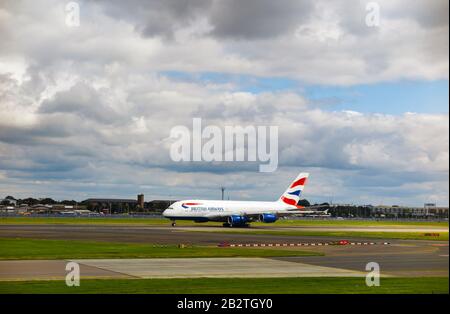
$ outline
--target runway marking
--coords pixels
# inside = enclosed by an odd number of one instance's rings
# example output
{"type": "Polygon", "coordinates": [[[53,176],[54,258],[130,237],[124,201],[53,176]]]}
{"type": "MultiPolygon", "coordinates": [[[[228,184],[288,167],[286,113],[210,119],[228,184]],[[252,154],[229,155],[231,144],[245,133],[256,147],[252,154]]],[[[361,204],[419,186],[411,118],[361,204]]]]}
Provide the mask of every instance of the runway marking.
{"type": "MultiPolygon", "coordinates": [[[[80,265],[88,266],[101,270],[106,270],[119,275],[122,275],[130,277],[137,279],[141,278],[125,273],[111,270],[105,269],[99,267],[93,266],[79,262],[80,265]]],[[[85,278],[86,280],[86,277],[82,277],[85,278]]],[[[68,260],[69,262],[71,261],[69,260],[68,260]]],[[[108,277],[111,278],[111,276],[108,277]]]]}
{"type": "Polygon", "coordinates": [[[390,242],[379,242],[381,243],[373,242],[359,242],[337,241],[332,242],[314,242],[310,243],[306,242],[296,243],[255,243],[251,244],[245,243],[247,244],[237,243],[222,243],[218,244],[218,247],[267,247],[284,247],[291,246],[289,247],[296,246],[342,246],[349,245],[354,246],[354,245],[358,246],[377,245],[390,245],[390,242]]]}
{"type": "MultiPolygon", "coordinates": [[[[36,280],[63,280],[67,274],[65,267],[68,261],[69,260],[2,260],[0,263],[0,281],[36,280]]],[[[94,267],[80,263],[82,278],[86,279],[91,278],[114,278],[118,279],[133,278],[129,275],[111,271],[94,267]]]]}
{"type": "Polygon", "coordinates": [[[276,260],[264,258],[164,258],[162,259],[110,259],[88,260],[73,260],[76,262],[87,265],[140,278],[186,278],[209,277],[223,278],[238,277],[328,277],[363,277],[366,273],[346,269],[314,265],[303,263],[276,260]]]}

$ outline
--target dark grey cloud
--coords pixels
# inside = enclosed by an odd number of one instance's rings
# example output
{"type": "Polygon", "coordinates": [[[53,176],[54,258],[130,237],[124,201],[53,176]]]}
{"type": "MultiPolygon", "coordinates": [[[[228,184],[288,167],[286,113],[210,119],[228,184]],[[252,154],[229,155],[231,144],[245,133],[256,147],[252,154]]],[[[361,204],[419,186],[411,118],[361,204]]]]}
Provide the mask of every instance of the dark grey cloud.
{"type": "Polygon", "coordinates": [[[382,26],[371,28],[365,24],[365,1],[271,1],[206,1],[202,0],[178,1],[152,1],[134,0],[130,2],[101,0],[80,2],[81,24],[78,29],[64,26],[64,6],[56,0],[47,0],[49,9],[32,1],[6,2],[5,13],[0,18],[3,45],[0,50],[6,56],[16,56],[14,61],[28,67],[27,73],[48,76],[63,71],[95,75],[113,64],[121,64],[130,67],[130,72],[178,71],[183,72],[217,72],[248,75],[287,77],[309,83],[348,85],[407,79],[444,79],[448,77],[448,17],[445,13],[446,2],[437,0],[411,3],[407,1],[380,1],[382,26]],[[16,15],[26,17],[22,19],[12,18],[16,15]]]}
{"type": "Polygon", "coordinates": [[[415,20],[423,26],[428,27],[443,27],[448,26],[449,22],[449,1],[445,0],[432,0],[428,1],[416,0],[412,0],[397,8],[399,9],[395,11],[391,14],[395,17],[411,18],[415,20]]]}
{"type": "Polygon", "coordinates": [[[192,21],[206,13],[211,5],[211,1],[207,0],[152,0],[148,1],[144,0],[131,0],[126,2],[118,0],[108,1],[100,0],[96,0],[104,11],[106,13],[118,20],[123,19],[135,24],[137,30],[145,36],[162,36],[166,38],[172,38],[175,31],[188,26],[192,21]]]}
{"type": "Polygon", "coordinates": [[[92,120],[101,122],[105,124],[110,124],[117,123],[118,120],[121,120],[121,116],[113,108],[113,107],[105,103],[105,93],[103,95],[89,85],[82,82],[79,82],[72,87],[67,91],[59,92],[52,99],[44,101],[39,108],[39,112],[45,114],[66,113],[70,113],[78,115],[84,119],[92,120]]]}
{"type": "MultiPolygon", "coordinates": [[[[321,1],[303,0],[284,0],[280,1],[264,0],[211,0],[153,0],[109,1],[97,0],[106,13],[117,19],[124,19],[135,24],[136,28],[145,36],[162,36],[166,38],[172,38],[175,31],[187,27],[198,18],[205,18],[213,28],[209,35],[219,38],[252,40],[257,39],[268,39],[294,31],[296,27],[306,24],[313,17],[317,17],[325,11],[333,12],[340,26],[354,35],[365,36],[379,32],[378,28],[368,27],[365,23],[367,13],[366,6],[370,1],[350,0],[339,0],[329,3],[321,1]]],[[[425,27],[438,27],[447,26],[449,22],[449,2],[445,0],[435,0],[429,1],[413,0],[405,2],[395,2],[379,1],[381,19],[402,18],[409,18],[416,21],[425,27]]]]}
{"type": "Polygon", "coordinates": [[[264,0],[248,0],[244,1],[236,0],[215,0],[211,1],[205,0],[156,0],[150,1],[138,0],[124,1],[99,1],[105,12],[118,19],[125,19],[134,23],[139,31],[145,36],[162,36],[166,38],[172,38],[175,31],[188,26],[195,20],[199,18],[205,18],[211,25],[213,29],[210,35],[220,38],[243,39],[261,39],[274,37],[294,30],[296,26],[308,20],[314,8],[314,0],[284,0],[280,1],[264,0]]]}
{"type": "Polygon", "coordinates": [[[271,1],[273,0],[249,0],[247,1],[233,0],[227,1],[215,1],[209,19],[214,29],[212,34],[220,38],[255,39],[265,39],[284,34],[294,31],[297,26],[304,23],[309,19],[314,8],[314,1],[304,0],[303,1],[293,0],[271,1]]]}
{"type": "Polygon", "coordinates": [[[67,125],[57,121],[53,121],[56,123],[42,119],[40,123],[34,126],[18,126],[14,127],[0,124],[0,141],[7,143],[19,144],[24,145],[30,145],[32,146],[37,145],[41,142],[40,139],[51,138],[63,138],[72,135],[67,125]]]}

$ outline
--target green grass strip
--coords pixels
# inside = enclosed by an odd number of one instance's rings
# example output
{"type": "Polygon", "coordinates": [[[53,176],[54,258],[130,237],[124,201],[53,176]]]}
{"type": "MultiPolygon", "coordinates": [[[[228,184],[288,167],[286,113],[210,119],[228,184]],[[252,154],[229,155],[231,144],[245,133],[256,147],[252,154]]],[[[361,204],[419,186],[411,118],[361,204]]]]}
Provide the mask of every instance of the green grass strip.
{"type": "Polygon", "coordinates": [[[368,287],[365,283],[365,278],[346,278],[323,277],[319,278],[206,278],[184,279],[141,279],[81,280],[80,287],[67,287],[64,281],[35,281],[13,282],[0,282],[0,293],[25,293],[30,294],[49,293],[53,294],[62,293],[74,294],[81,293],[109,293],[134,294],[182,294],[199,293],[222,294],[226,293],[245,294],[352,294],[416,294],[449,293],[449,282],[448,277],[392,278],[381,278],[380,287],[368,287]]]}
{"type": "MultiPolygon", "coordinates": [[[[289,236],[294,236],[326,237],[330,237],[344,239],[354,238],[375,239],[386,239],[421,240],[449,241],[449,232],[438,232],[436,236],[434,235],[430,236],[426,233],[436,234],[432,231],[428,232],[406,232],[362,231],[329,231],[297,230],[292,231],[288,230],[284,231],[272,230],[265,230],[237,229],[232,232],[237,234],[262,235],[289,236]]],[[[204,229],[206,230],[187,230],[187,232],[204,232],[229,233],[231,231],[222,231],[204,229]]]]}
{"type": "MultiPolygon", "coordinates": [[[[97,225],[106,224],[155,225],[170,225],[169,219],[155,218],[118,218],[102,217],[98,218],[80,217],[0,217],[0,225],[3,224],[92,224],[97,225]]],[[[351,227],[381,227],[385,226],[394,227],[410,227],[417,226],[423,227],[427,226],[434,227],[440,227],[444,228],[449,226],[448,221],[410,221],[356,220],[309,220],[311,219],[285,220],[283,218],[270,226],[320,226],[324,227],[328,226],[351,227]]],[[[176,221],[179,226],[198,226],[199,224],[189,221],[176,221]]],[[[201,225],[216,226],[221,226],[221,223],[211,222],[201,224],[201,225]]],[[[268,226],[268,224],[260,223],[252,223],[252,225],[259,226],[268,226]]]]}
{"type": "Polygon", "coordinates": [[[280,248],[267,249],[255,248],[224,248],[209,246],[191,246],[180,248],[175,245],[169,245],[165,246],[148,244],[132,243],[120,243],[108,242],[51,240],[16,238],[0,238],[0,260],[43,259],[86,259],[109,258],[177,258],[200,257],[275,257],[298,256],[312,256],[321,254],[313,252],[309,252],[293,249],[289,250],[280,248]]]}

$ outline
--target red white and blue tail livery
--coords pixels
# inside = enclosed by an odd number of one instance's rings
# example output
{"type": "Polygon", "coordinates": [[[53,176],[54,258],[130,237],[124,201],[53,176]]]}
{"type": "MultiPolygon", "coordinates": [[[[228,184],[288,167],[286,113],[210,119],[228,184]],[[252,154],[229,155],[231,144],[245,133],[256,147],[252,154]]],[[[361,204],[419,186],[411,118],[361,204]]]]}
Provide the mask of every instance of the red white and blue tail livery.
{"type": "Polygon", "coordinates": [[[301,194],[303,190],[309,175],[308,173],[300,173],[297,177],[291,184],[288,188],[280,198],[279,201],[286,203],[284,204],[293,205],[297,205],[300,199],[301,194]]]}
{"type": "Polygon", "coordinates": [[[313,207],[306,208],[298,205],[301,196],[309,175],[308,173],[300,173],[290,185],[280,198],[274,202],[240,201],[208,200],[186,200],[175,202],[163,212],[163,216],[171,220],[174,227],[176,220],[191,220],[196,222],[217,221],[223,222],[225,226],[248,226],[250,222],[257,221],[268,223],[273,223],[281,217],[290,215],[313,214],[323,214],[327,211],[317,209],[313,207]]]}

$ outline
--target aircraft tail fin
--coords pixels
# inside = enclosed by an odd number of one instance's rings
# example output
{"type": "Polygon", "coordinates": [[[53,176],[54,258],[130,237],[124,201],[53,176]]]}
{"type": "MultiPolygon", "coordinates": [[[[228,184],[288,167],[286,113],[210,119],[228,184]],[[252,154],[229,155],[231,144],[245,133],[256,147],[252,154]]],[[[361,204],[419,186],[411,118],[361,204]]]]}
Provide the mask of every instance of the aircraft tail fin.
{"type": "Polygon", "coordinates": [[[287,189],[279,199],[278,201],[282,202],[289,205],[297,205],[297,204],[300,199],[300,197],[309,176],[309,173],[305,173],[301,172],[296,178],[289,186],[287,189]]]}

